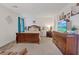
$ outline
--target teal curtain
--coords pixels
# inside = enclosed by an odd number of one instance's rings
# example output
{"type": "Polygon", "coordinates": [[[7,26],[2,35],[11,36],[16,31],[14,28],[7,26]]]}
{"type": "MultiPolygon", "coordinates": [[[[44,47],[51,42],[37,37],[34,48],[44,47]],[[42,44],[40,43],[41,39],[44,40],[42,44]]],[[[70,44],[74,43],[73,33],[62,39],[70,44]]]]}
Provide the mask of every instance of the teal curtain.
{"type": "Polygon", "coordinates": [[[18,17],[18,32],[21,32],[21,26],[20,21],[20,17],[18,17]]]}
{"type": "Polygon", "coordinates": [[[22,18],[18,17],[18,32],[24,32],[25,29],[24,26],[25,28],[24,23],[24,18],[22,18]]]}
{"type": "Polygon", "coordinates": [[[22,31],[23,33],[25,29],[24,26],[25,28],[24,23],[24,18],[22,18],[22,25],[21,23],[22,27],[22,31]]]}

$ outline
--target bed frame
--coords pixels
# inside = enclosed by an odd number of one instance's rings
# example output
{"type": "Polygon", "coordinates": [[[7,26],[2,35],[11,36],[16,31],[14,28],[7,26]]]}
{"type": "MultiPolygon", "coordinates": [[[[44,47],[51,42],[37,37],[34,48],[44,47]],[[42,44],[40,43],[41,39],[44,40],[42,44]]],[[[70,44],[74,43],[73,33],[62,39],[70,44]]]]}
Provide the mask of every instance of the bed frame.
{"type": "Polygon", "coordinates": [[[28,26],[28,32],[29,30],[29,29],[33,27],[34,28],[38,28],[38,31],[40,31],[40,26],[34,25],[30,25],[32,26],[28,26]]]}
{"type": "MultiPolygon", "coordinates": [[[[21,33],[16,33],[16,42],[19,43],[39,43],[40,41],[40,33],[36,32],[37,33],[32,33],[25,32],[21,33]]],[[[36,25],[32,25],[28,27],[28,30],[32,27],[38,28],[40,32],[40,27],[36,25]]]]}

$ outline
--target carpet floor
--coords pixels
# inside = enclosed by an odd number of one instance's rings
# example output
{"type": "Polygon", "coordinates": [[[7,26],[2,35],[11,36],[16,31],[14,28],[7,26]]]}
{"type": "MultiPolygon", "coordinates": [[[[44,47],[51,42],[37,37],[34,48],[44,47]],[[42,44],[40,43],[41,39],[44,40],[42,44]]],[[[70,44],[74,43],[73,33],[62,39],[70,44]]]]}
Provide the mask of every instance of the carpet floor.
{"type": "Polygon", "coordinates": [[[62,53],[60,51],[52,41],[52,38],[45,37],[41,37],[40,44],[30,43],[17,43],[19,44],[15,43],[12,45],[14,46],[9,49],[18,49],[18,50],[23,48],[27,48],[28,53],[26,54],[29,55],[62,55],[62,53]]]}

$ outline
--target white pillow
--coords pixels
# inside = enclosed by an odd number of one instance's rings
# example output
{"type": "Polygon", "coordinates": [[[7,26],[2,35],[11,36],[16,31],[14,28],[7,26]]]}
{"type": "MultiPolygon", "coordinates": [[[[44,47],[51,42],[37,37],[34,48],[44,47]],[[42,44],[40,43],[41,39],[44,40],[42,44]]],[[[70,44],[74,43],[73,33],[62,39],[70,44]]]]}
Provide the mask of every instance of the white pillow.
{"type": "Polygon", "coordinates": [[[39,29],[37,28],[32,27],[28,29],[30,30],[28,31],[39,31],[39,29]]]}

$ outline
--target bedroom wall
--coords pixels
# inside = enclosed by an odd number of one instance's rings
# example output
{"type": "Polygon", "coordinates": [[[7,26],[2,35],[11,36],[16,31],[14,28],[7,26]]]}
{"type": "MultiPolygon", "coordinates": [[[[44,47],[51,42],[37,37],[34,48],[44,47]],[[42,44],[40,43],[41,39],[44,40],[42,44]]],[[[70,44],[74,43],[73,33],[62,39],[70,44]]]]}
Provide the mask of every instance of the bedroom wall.
{"type": "Polygon", "coordinates": [[[0,5],[0,47],[3,46],[12,41],[15,40],[16,37],[15,37],[17,30],[17,14],[6,8],[0,5]],[[8,17],[9,16],[11,17],[8,17]],[[9,19],[9,20],[8,21],[8,19],[9,19]],[[11,19],[11,20],[10,21],[10,19],[11,19]]]}
{"type": "Polygon", "coordinates": [[[28,26],[33,25],[33,21],[34,19],[36,22],[34,25],[37,25],[41,27],[41,33],[40,31],[41,36],[46,36],[46,31],[48,31],[50,26],[52,26],[53,29],[54,27],[54,18],[52,17],[45,17],[33,18],[29,17],[31,18],[26,17],[25,20],[25,26],[28,26]],[[45,28],[46,29],[42,30],[43,26],[45,28]]]}
{"type": "Polygon", "coordinates": [[[69,4],[65,7],[58,13],[54,16],[54,21],[55,25],[54,30],[58,31],[57,30],[58,23],[59,17],[59,15],[63,14],[62,13],[63,11],[65,15],[66,14],[70,12],[72,7],[72,6],[77,5],[75,3],[71,3],[69,4]]]}
{"type": "Polygon", "coordinates": [[[78,27],[77,28],[79,31],[79,14],[78,14],[76,15],[75,15],[70,18],[72,22],[72,26],[78,27]]]}
{"type": "Polygon", "coordinates": [[[51,26],[54,27],[54,18],[52,17],[46,17],[34,18],[30,18],[26,17],[25,20],[25,26],[28,26],[33,25],[33,20],[35,20],[37,22],[34,24],[42,27],[47,27],[51,26]]]}

